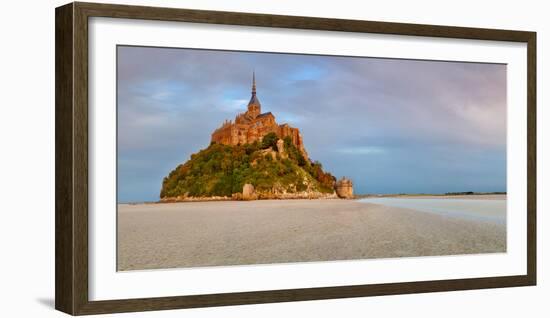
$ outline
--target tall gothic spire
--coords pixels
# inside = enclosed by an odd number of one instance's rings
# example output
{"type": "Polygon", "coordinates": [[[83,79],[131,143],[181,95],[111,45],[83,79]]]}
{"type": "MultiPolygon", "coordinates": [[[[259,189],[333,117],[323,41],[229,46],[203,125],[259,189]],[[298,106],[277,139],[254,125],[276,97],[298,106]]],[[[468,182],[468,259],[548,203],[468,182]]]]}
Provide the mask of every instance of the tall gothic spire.
{"type": "Polygon", "coordinates": [[[252,91],[252,95],[256,95],[256,86],[255,75],[255,71],[253,71],[253,76],[252,91]]]}
{"type": "Polygon", "coordinates": [[[261,112],[261,105],[256,95],[256,88],[255,73],[253,70],[252,87],[252,92],[250,101],[249,101],[247,109],[248,109],[248,113],[252,115],[254,118],[260,114],[261,112]]]}

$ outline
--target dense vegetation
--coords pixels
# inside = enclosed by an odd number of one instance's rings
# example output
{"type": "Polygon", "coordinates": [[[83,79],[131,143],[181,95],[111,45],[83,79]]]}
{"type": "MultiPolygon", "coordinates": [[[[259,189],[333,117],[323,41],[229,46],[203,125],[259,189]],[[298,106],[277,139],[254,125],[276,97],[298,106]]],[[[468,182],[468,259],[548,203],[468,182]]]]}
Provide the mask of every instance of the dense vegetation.
{"type": "Polygon", "coordinates": [[[283,156],[277,152],[277,136],[272,133],[265,136],[262,141],[243,145],[231,146],[213,143],[207,148],[191,156],[190,160],[178,166],[165,177],[160,195],[160,198],[184,196],[196,197],[219,196],[230,196],[235,193],[241,193],[245,183],[251,183],[259,193],[292,193],[306,191],[312,191],[326,193],[332,193],[335,179],[331,174],[324,172],[320,163],[307,161],[302,154],[294,145],[288,137],[284,139],[284,151],[283,156]]]}

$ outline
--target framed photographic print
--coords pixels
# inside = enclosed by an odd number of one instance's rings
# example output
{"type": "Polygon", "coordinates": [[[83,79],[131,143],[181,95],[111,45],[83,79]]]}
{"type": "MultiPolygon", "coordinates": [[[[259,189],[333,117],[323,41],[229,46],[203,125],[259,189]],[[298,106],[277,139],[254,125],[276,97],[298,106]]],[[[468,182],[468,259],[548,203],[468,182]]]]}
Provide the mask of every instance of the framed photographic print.
{"type": "Polygon", "coordinates": [[[232,305],[536,285],[536,36],[534,32],[272,15],[84,3],[71,3],[56,9],[56,309],[75,315],[232,305]]]}

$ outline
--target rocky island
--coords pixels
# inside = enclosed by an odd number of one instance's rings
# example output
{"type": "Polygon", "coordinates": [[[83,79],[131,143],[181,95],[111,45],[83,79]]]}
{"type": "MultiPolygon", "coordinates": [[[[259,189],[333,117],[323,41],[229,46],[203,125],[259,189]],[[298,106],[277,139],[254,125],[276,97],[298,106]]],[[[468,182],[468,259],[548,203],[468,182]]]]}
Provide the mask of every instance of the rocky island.
{"type": "Polygon", "coordinates": [[[353,186],[351,180],[344,178],[338,181],[333,175],[323,170],[322,163],[310,159],[304,145],[302,136],[298,128],[291,127],[288,123],[278,124],[271,112],[261,113],[261,105],[256,93],[256,81],[253,73],[252,94],[246,112],[238,114],[233,121],[227,120],[212,133],[210,146],[192,155],[188,161],[179,165],[164,178],[160,195],[161,201],[166,202],[176,201],[219,200],[286,199],[353,198],[353,186]]]}

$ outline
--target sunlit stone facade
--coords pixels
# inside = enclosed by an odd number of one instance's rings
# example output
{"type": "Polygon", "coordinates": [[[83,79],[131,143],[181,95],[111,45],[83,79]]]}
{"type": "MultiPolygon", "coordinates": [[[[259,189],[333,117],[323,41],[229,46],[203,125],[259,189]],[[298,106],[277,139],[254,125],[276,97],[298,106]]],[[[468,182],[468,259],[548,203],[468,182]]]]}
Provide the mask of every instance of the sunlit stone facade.
{"type": "Polygon", "coordinates": [[[278,137],[282,139],[289,136],[294,144],[302,153],[306,159],[308,158],[303,143],[302,137],[298,128],[292,127],[285,123],[280,125],[276,122],[275,117],[271,112],[261,113],[261,105],[256,94],[256,86],[255,75],[253,75],[252,91],[252,95],[247,107],[247,111],[236,116],[234,121],[227,120],[217,129],[212,133],[211,140],[213,142],[229,145],[240,145],[262,140],[263,136],[271,132],[275,133],[278,137]]]}

